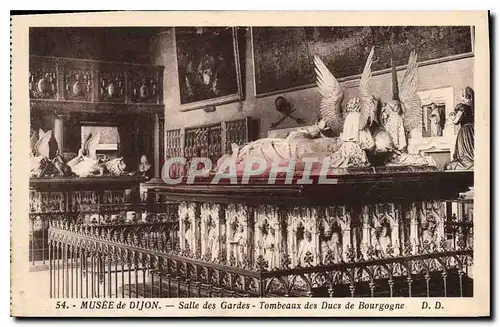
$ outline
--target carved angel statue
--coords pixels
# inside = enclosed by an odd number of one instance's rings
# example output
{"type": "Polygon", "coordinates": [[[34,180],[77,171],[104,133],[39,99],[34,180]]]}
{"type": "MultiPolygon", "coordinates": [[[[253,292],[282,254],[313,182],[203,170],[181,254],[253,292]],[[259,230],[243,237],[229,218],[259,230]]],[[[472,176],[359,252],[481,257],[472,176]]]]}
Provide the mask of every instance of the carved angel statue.
{"type": "Polygon", "coordinates": [[[98,132],[94,134],[90,134],[87,140],[79,151],[77,156],[68,162],[68,166],[70,166],[72,170],[77,176],[82,177],[86,177],[90,175],[100,174],[101,176],[104,172],[104,165],[99,165],[99,161],[97,159],[96,148],[99,143],[100,139],[100,133],[98,132]]]}
{"type": "Polygon", "coordinates": [[[393,100],[387,103],[382,110],[384,121],[384,127],[390,135],[394,146],[398,151],[406,152],[407,144],[406,133],[410,132],[421,125],[422,121],[422,114],[421,101],[417,93],[418,85],[418,72],[417,55],[413,50],[410,55],[407,67],[400,87],[399,88],[395,65],[391,58],[393,85],[393,100]]]}
{"type": "Polygon", "coordinates": [[[30,177],[44,177],[65,176],[69,176],[72,174],[70,169],[59,154],[58,149],[54,147],[53,139],[51,130],[45,132],[41,129],[31,135],[30,142],[31,149],[30,156],[30,177]]]}
{"type": "MultiPolygon", "coordinates": [[[[371,68],[373,61],[374,51],[374,47],[372,47],[366,62],[361,76],[359,90],[359,97],[351,98],[348,102],[345,109],[345,120],[342,114],[341,106],[344,96],[344,90],[338,81],[321,60],[319,57],[315,56],[314,61],[318,88],[322,97],[320,108],[320,115],[330,129],[336,133],[341,134],[340,138],[342,142],[338,151],[332,154],[331,166],[336,167],[340,167],[363,166],[369,163],[365,151],[376,148],[376,146],[371,130],[372,125],[378,121],[377,114],[377,100],[370,92],[370,81],[372,74],[371,68]]],[[[386,147],[380,147],[379,151],[386,151],[386,147]]]]}
{"type": "Polygon", "coordinates": [[[326,157],[330,158],[330,167],[363,166],[367,164],[366,156],[363,149],[374,146],[373,140],[371,136],[368,123],[376,119],[375,114],[376,110],[374,98],[368,93],[369,81],[371,74],[371,67],[374,49],[372,48],[361,79],[361,98],[352,99],[347,105],[345,123],[342,113],[341,105],[344,98],[344,91],[340,84],[319,57],[314,58],[318,89],[322,97],[319,113],[321,118],[312,127],[300,129],[292,132],[285,138],[266,138],[255,141],[241,147],[233,145],[233,154],[222,157],[219,161],[217,167],[224,167],[230,160],[238,164],[248,158],[254,157],[263,158],[271,165],[274,161],[298,160],[312,155],[321,162],[326,157]]]}

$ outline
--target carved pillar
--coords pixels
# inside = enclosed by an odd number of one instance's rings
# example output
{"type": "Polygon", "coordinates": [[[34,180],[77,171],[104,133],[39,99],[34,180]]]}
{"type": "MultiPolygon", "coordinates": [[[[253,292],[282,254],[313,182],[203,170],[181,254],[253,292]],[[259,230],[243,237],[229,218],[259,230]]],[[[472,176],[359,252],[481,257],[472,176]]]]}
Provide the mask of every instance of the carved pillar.
{"type": "Polygon", "coordinates": [[[179,204],[178,208],[179,226],[179,234],[180,250],[183,251],[185,250],[185,241],[186,243],[185,236],[185,226],[184,221],[186,218],[186,202],[185,204],[184,202],[179,204]]]}
{"type": "Polygon", "coordinates": [[[254,221],[254,212],[253,207],[245,206],[243,210],[245,226],[246,246],[245,253],[247,261],[252,264],[254,263],[253,256],[254,243],[252,242],[254,235],[255,231],[254,226],[255,226],[254,221]]]}
{"type": "Polygon", "coordinates": [[[218,260],[221,258],[225,258],[226,256],[226,252],[228,251],[226,245],[227,236],[226,231],[226,220],[227,222],[226,214],[225,205],[219,205],[217,219],[217,232],[218,236],[217,240],[218,244],[218,250],[216,255],[218,260]]]}
{"type": "Polygon", "coordinates": [[[416,254],[417,252],[417,247],[419,243],[418,226],[418,218],[420,210],[417,209],[416,203],[412,203],[410,209],[410,241],[411,246],[412,250],[412,254],[416,254]]]}
{"type": "Polygon", "coordinates": [[[438,250],[442,250],[441,241],[446,238],[445,237],[444,211],[444,205],[442,202],[438,201],[433,201],[432,206],[432,208],[436,215],[436,225],[437,223],[436,230],[436,242],[437,248],[438,250]]]}
{"type": "Polygon", "coordinates": [[[287,247],[288,255],[290,256],[291,266],[291,267],[295,267],[297,263],[296,253],[297,249],[296,226],[296,221],[297,219],[295,215],[290,211],[289,210],[286,214],[287,224],[287,247]]]}
{"type": "Polygon", "coordinates": [[[269,268],[271,269],[280,267],[281,249],[281,237],[280,224],[279,215],[277,207],[269,207],[270,215],[270,228],[269,233],[271,233],[271,229],[275,230],[274,231],[274,247],[272,256],[272,263],[270,263],[269,268]]]}
{"type": "Polygon", "coordinates": [[[231,228],[234,218],[234,205],[230,203],[225,209],[226,225],[225,223],[226,233],[225,231],[226,237],[226,261],[229,265],[232,251],[233,251],[232,246],[233,234],[231,228]]]}
{"type": "Polygon", "coordinates": [[[180,233],[179,237],[180,243],[180,247],[181,251],[186,250],[186,241],[189,245],[189,250],[194,254],[196,254],[196,246],[199,233],[198,228],[196,225],[197,220],[196,217],[196,203],[191,203],[184,202],[179,205],[178,213],[179,211],[179,229],[180,233]],[[186,230],[185,221],[189,221],[190,225],[188,230],[186,230]],[[189,231],[189,235],[186,235],[187,231],[189,231]]]}
{"type": "Polygon", "coordinates": [[[338,217],[342,223],[342,256],[345,262],[346,260],[347,262],[347,256],[349,247],[351,246],[351,218],[345,207],[341,206],[343,207],[339,207],[339,217],[338,217]]]}
{"type": "Polygon", "coordinates": [[[193,229],[194,235],[193,243],[193,247],[195,256],[201,256],[201,237],[202,235],[200,230],[201,224],[200,209],[200,205],[197,203],[191,203],[191,210],[190,210],[193,229]]]}
{"type": "Polygon", "coordinates": [[[265,222],[266,214],[265,212],[266,208],[265,206],[260,206],[254,209],[254,237],[253,241],[254,247],[254,257],[257,258],[261,255],[264,256],[264,236],[262,233],[262,227],[265,222]]]}
{"type": "Polygon", "coordinates": [[[310,221],[311,225],[310,225],[313,243],[313,260],[312,264],[314,265],[319,263],[320,261],[320,232],[318,227],[319,227],[317,222],[318,212],[316,208],[308,208],[307,211],[307,219],[310,221]]]}
{"type": "Polygon", "coordinates": [[[391,244],[394,251],[394,256],[398,256],[400,252],[399,229],[399,213],[397,208],[395,204],[391,203],[389,204],[388,205],[388,212],[386,213],[391,225],[391,244]]]}
{"type": "Polygon", "coordinates": [[[201,229],[201,256],[204,257],[207,252],[208,242],[208,225],[211,215],[211,204],[209,203],[203,203],[200,207],[201,229]]]}
{"type": "Polygon", "coordinates": [[[370,225],[369,206],[363,206],[362,209],[361,217],[362,225],[362,231],[361,252],[362,254],[364,259],[367,260],[368,258],[368,248],[370,247],[371,243],[371,229],[370,225]]]}

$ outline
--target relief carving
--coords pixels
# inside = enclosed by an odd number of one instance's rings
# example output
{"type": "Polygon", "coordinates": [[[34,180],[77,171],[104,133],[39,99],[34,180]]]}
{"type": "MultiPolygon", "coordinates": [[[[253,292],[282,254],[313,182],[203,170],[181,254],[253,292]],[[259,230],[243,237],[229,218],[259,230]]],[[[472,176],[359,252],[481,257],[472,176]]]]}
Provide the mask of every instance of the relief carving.
{"type": "Polygon", "coordinates": [[[142,69],[135,69],[131,72],[130,83],[130,101],[134,103],[155,103],[159,102],[159,95],[160,85],[158,73],[154,71],[149,71],[142,69]]]}
{"type": "Polygon", "coordinates": [[[44,62],[36,60],[32,60],[30,63],[29,78],[29,93],[31,99],[55,99],[57,96],[57,80],[56,67],[55,62],[47,61],[49,62],[44,62]]]}
{"type": "Polygon", "coordinates": [[[99,74],[98,85],[99,83],[99,101],[120,102],[125,102],[125,72],[110,72],[100,71],[99,74]]]}

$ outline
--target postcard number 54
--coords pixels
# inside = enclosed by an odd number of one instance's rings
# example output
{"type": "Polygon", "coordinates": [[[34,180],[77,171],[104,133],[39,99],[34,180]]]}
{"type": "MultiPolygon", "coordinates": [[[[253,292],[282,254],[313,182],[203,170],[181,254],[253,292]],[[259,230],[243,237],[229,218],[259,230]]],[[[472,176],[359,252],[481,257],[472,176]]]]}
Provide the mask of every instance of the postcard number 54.
{"type": "Polygon", "coordinates": [[[66,301],[57,301],[56,304],[56,309],[62,309],[60,308],[64,309],[67,308],[66,303],[66,301]]]}

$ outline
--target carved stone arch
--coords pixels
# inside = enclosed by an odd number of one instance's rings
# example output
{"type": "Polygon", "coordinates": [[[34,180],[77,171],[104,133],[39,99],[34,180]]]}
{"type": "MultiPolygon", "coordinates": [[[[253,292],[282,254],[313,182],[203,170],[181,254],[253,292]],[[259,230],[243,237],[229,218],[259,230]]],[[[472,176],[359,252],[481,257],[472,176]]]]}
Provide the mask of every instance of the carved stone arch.
{"type": "Polygon", "coordinates": [[[359,266],[361,273],[361,280],[363,281],[367,281],[371,283],[372,283],[375,281],[374,270],[371,266],[361,266],[360,268],[359,266]],[[363,279],[363,275],[367,277],[367,280],[363,279]]]}
{"type": "Polygon", "coordinates": [[[449,261],[449,257],[442,257],[440,258],[438,257],[433,259],[438,263],[441,268],[441,270],[443,273],[447,273],[449,268],[448,263],[449,261]]]}
{"type": "MultiPolygon", "coordinates": [[[[429,276],[430,272],[429,268],[425,260],[421,259],[414,259],[416,260],[412,261],[413,265],[415,265],[420,264],[424,271],[427,276],[428,274],[429,276]]],[[[414,274],[415,273],[412,268],[412,274],[414,274]]]]}
{"type": "Polygon", "coordinates": [[[293,291],[294,287],[300,285],[304,285],[306,286],[306,290],[308,293],[312,293],[312,288],[313,284],[311,278],[307,276],[309,275],[303,274],[299,274],[301,275],[297,275],[293,276],[290,282],[290,291],[293,291]]]}
{"type": "Polygon", "coordinates": [[[402,269],[403,276],[407,276],[407,278],[411,278],[411,268],[408,261],[400,261],[399,264],[401,265],[402,269]]]}
{"type": "Polygon", "coordinates": [[[318,287],[325,286],[332,290],[333,286],[333,282],[331,278],[331,275],[326,272],[317,272],[312,279],[312,285],[318,287]]]}

